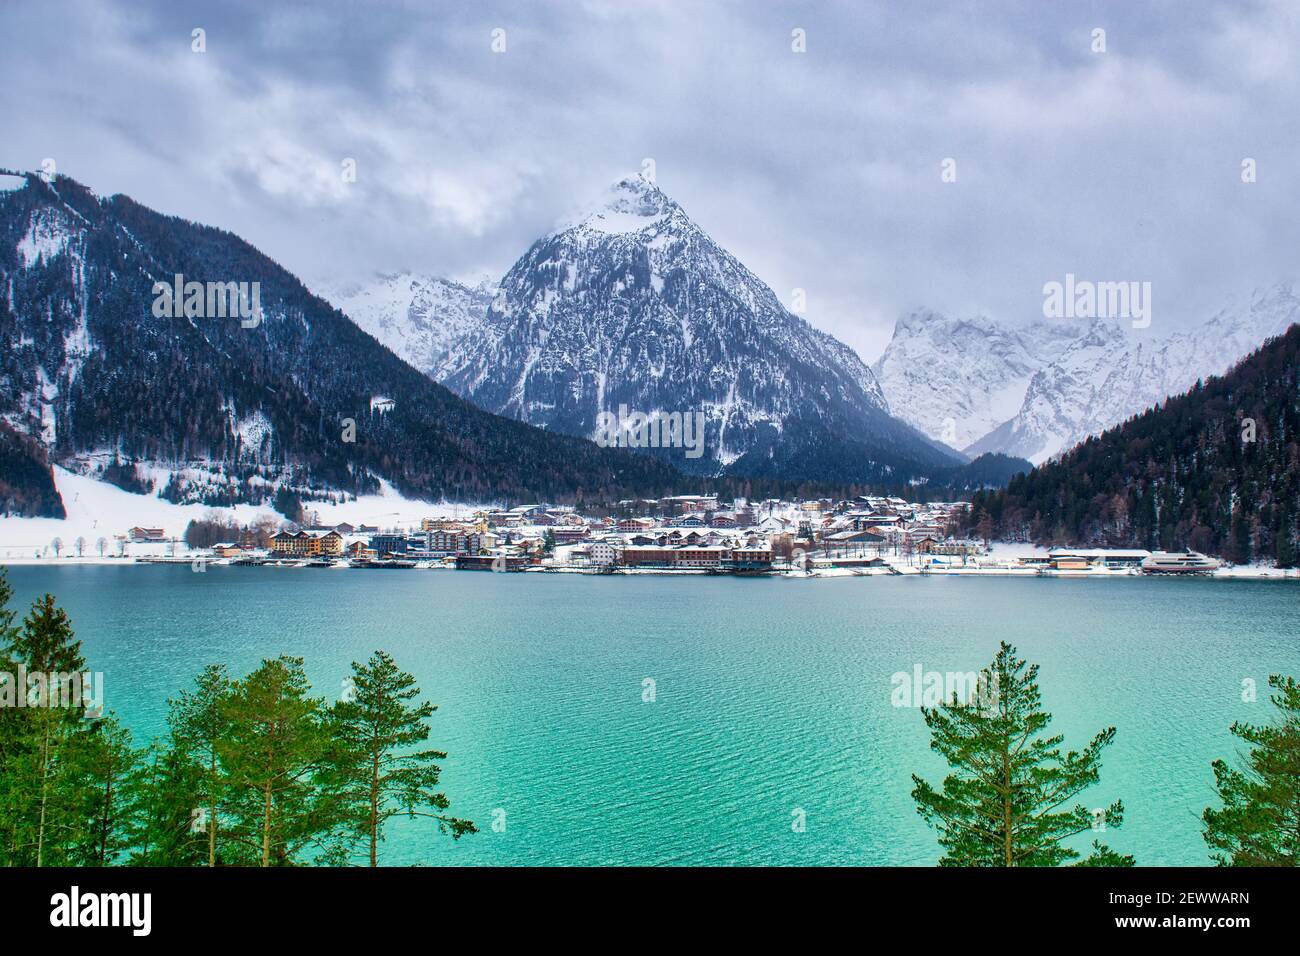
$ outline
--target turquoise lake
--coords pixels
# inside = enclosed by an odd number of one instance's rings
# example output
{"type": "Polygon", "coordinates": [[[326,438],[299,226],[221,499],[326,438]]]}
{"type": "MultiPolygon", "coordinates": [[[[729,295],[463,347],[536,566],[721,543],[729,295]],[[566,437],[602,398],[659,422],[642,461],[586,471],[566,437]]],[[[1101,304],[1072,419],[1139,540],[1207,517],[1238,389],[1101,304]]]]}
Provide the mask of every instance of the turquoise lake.
{"type": "Polygon", "coordinates": [[[1295,582],[1133,579],[853,578],[809,580],[358,571],[214,567],[199,575],[184,566],[11,567],[8,572],[19,610],[47,590],[68,610],[92,669],[103,672],[106,702],[143,742],[163,731],[167,701],[208,662],[225,662],[240,677],[267,655],[302,655],[318,696],[337,698],[350,662],[387,649],[437,706],[431,745],[449,751],[442,780],[455,814],[475,820],[481,831],[456,843],[422,823],[395,821],[380,859],[391,864],[933,865],[940,849],[910,800],[913,772],[938,782],[944,775],[918,709],[892,705],[894,673],[973,671],[988,663],[1004,638],[1040,667],[1044,702],[1068,748],[1078,749],[1103,727],[1117,726],[1116,742],[1105,752],[1101,783],[1083,799],[1090,808],[1124,800],[1125,824],[1098,836],[1143,864],[1208,864],[1198,816],[1215,798],[1210,761],[1238,753],[1228,725],[1272,718],[1265,680],[1271,672],[1300,673],[1300,586],[1295,582]],[[1258,683],[1259,701],[1243,701],[1245,679],[1258,683]],[[646,678],[654,680],[654,702],[642,701],[646,678]],[[794,832],[796,810],[806,815],[805,832],[794,832]]]}

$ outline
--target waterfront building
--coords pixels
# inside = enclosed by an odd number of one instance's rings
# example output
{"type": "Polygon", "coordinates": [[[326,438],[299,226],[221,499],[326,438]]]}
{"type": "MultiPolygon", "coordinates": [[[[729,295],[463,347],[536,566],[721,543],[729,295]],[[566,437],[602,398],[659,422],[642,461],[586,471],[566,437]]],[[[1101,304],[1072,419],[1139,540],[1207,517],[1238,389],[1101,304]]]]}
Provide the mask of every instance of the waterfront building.
{"type": "Polygon", "coordinates": [[[280,531],[271,537],[271,551],[278,556],[307,557],[334,556],[343,554],[343,540],[336,530],[321,532],[302,530],[294,531],[280,531]]]}
{"type": "Polygon", "coordinates": [[[772,552],[769,546],[743,546],[734,548],[731,553],[731,568],[740,573],[764,572],[772,570],[772,552]]]}
{"type": "Polygon", "coordinates": [[[381,557],[389,555],[405,555],[410,546],[408,534],[390,531],[371,535],[369,539],[369,548],[377,553],[381,557]]]}
{"type": "Polygon", "coordinates": [[[609,566],[618,562],[622,548],[618,542],[611,540],[592,541],[588,549],[591,563],[600,566],[609,566]]]}
{"type": "Polygon", "coordinates": [[[455,561],[457,570],[471,570],[517,572],[525,570],[529,563],[528,558],[518,555],[498,554],[457,555],[455,561]]]}
{"type": "Polygon", "coordinates": [[[1152,552],[1139,549],[1115,549],[1093,548],[1088,549],[1070,548],[1053,548],[1048,551],[1048,562],[1053,568],[1075,570],[1095,566],[1113,569],[1140,568],[1143,561],[1151,556],[1152,552]]]}

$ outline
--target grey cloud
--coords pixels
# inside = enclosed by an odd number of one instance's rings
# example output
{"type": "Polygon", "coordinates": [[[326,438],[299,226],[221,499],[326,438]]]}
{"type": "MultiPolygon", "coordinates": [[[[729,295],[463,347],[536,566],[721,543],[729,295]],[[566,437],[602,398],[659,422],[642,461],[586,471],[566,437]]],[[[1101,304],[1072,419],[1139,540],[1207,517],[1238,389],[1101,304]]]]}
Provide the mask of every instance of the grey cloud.
{"type": "Polygon", "coordinates": [[[1021,321],[1039,314],[1042,284],[1065,274],[1154,282],[1157,332],[1210,313],[1226,295],[1296,275],[1298,26],[1286,2],[1055,5],[838,3],[810,5],[561,3],[87,3],[68,1],[0,7],[0,164],[33,169],[46,155],[90,186],[236,231],[309,280],[348,280],[405,268],[449,275],[499,274],[577,201],[653,156],[661,184],[705,228],[787,298],[795,286],[807,290],[809,319],[875,358],[900,311],[919,305],[1021,321]],[[1260,164],[1257,184],[1240,183],[1240,162],[1249,155],[1260,164]],[[350,156],[359,164],[356,184],[342,184],[339,163],[350,156]],[[190,53],[190,29],[207,30],[208,53],[190,53]],[[808,53],[791,53],[790,30],[807,31],[808,53]],[[1092,28],[1106,29],[1107,53],[1089,51],[1092,28]],[[944,157],[957,159],[957,183],[939,181],[944,157]],[[507,53],[489,50],[494,27],[507,30],[507,53]]]}

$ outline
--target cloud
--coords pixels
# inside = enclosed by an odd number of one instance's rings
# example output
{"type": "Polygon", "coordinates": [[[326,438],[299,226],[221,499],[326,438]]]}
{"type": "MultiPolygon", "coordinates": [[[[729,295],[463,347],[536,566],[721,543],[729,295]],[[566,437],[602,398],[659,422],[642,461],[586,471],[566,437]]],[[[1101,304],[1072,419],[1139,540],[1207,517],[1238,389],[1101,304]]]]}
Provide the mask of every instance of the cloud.
{"type": "Polygon", "coordinates": [[[46,156],[99,192],[125,192],[154,207],[233,230],[309,280],[351,281],[381,270],[498,276],[577,201],[653,157],[661,184],[706,229],[788,300],[794,287],[806,290],[810,320],[875,358],[901,311],[920,305],[1017,321],[1039,315],[1042,283],[1065,274],[1153,281],[1162,308],[1154,332],[1206,315],[1229,293],[1295,275],[1297,184],[1298,18],[1285,2],[1206,3],[1192,16],[1180,5],[929,4],[924,15],[892,3],[831,2],[816,5],[553,3],[267,5],[244,0],[221,4],[58,1],[0,7],[0,107],[7,119],[0,163],[32,169],[46,156]],[[1243,185],[1238,171],[1245,156],[1258,161],[1259,182],[1243,185]],[[206,29],[207,53],[190,52],[190,30],[206,29]],[[1106,29],[1106,53],[1091,50],[1092,30],[1106,29]],[[795,27],[807,34],[807,53],[790,50],[795,27]],[[945,158],[956,160],[957,182],[939,178],[945,158]],[[492,30],[505,29],[506,53],[492,52],[492,30]],[[355,183],[341,175],[345,159],[356,160],[355,183]]]}

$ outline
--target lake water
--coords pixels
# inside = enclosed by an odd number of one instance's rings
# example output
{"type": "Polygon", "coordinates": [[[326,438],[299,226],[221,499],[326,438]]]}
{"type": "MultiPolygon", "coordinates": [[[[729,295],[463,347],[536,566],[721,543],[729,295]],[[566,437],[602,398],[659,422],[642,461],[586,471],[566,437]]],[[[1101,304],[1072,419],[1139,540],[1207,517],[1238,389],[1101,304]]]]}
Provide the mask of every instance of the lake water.
{"type": "Polygon", "coordinates": [[[472,818],[483,831],[455,843],[419,823],[394,821],[381,860],[415,864],[817,864],[932,865],[940,855],[935,838],[914,810],[911,774],[943,778],[918,709],[892,706],[895,672],[976,670],[990,661],[1003,638],[1040,666],[1044,703],[1072,749],[1106,726],[1119,728],[1088,807],[1123,798],[1127,821],[1103,839],[1144,864],[1206,864],[1198,816],[1214,798],[1210,761],[1237,752],[1228,725],[1271,717],[1265,680],[1271,672],[1300,673],[1300,587],[1294,582],[1134,579],[1091,580],[929,577],[804,580],[365,571],[212,567],[200,575],[183,566],[13,567],[8,571],[21,610],[46,589],[69,611],[91,667],[104,673],[106,702],[143,741],[163,730],[167,700],[209,662],[225,662],[240,676],[265,656],[300,654],[319,695],[335,699],[350,662],[384,648],[417,677],[426,697],[438,705],[431,745],[450,751],[442,779],[456,815],[472,818]],[[1242,681],[1257,681],[1260,701],[1243,702],[1242,681]],[[654,680],[654,702],[642,701],[646,678],[654,680]],[[797,810],[807,819],[804,833],[791,828],[797,810]]]}

